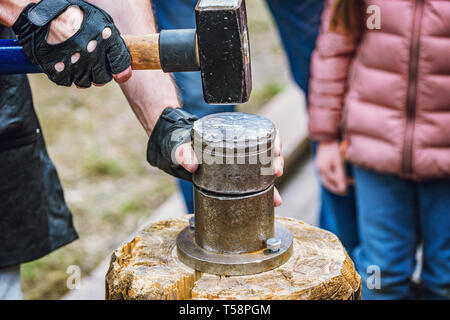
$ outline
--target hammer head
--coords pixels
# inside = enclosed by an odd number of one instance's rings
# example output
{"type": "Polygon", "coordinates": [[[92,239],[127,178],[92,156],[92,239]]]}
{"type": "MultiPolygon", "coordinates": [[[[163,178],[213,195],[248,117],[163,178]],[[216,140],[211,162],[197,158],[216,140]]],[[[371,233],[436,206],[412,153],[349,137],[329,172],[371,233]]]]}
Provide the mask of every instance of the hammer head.
{"type": "Polygon", "coordinates": [[[197,34],[199,61],[202,79],[204,96],[205,101],[210,104],[235,104],[247,102],[250,96],[252,87],[249,38],[248,33],[245,0],[200,0],[196,7],[197,34]]]}

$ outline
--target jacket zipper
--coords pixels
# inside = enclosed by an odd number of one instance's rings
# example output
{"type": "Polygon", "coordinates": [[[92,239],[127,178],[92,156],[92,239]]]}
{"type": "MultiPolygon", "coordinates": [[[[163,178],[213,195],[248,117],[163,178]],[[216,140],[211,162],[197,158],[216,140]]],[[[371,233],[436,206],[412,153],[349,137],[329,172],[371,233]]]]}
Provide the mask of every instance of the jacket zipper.
{"type": "Polygon", "coordinates": [[[406,123],[404,141],[402,169],[404,173],[411,174],[413,170],[412,166],[413,150],[413,142],[415,122],[416,112],[417,83],[418,81],[418,70],[420,47],[420,42],[421,28],[424,9],[425,0],[416,0],[414,12],[413,28],[412,33],[412,41],[410,49],[409,71],[408,78],[407,98],[406,107],[406,123]]]}

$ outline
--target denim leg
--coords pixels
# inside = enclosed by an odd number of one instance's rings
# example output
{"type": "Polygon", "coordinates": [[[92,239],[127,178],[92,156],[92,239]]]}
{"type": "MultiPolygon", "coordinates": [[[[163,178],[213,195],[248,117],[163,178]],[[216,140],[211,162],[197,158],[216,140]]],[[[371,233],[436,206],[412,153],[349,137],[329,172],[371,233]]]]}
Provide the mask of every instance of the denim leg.
{"type": "Polygon", "coordinates": [[[375,172],[354,167],[356,195],[358,212],[358,225],[360,233],[360,244],[354,251],[355,264],[362,279],[363,289],[363,299],[413,299],[411,278],[416,266],[415,255],[418,244],[417,203],[417,194],[414,182],[375,172]],[[377,286],[376,277],[377,271],[381,271],[380,286],[377,286]]]}
{"type": "MultiPolygon", "coordinates": [[[[183,109],[200,117],[210,114],[220,112],[229,112],[234,111],[234,106],[228,105],[208,105],[204,100],[201,80],[201,76],[199,72],[186,72],[182,73],[174,73],[175,79],[180,92],[183,104],[183,109]]],[[[198,0],[152,0],[154,10],[157,23],[160,29],[172,29],[195,28],[196,26],[194,10],[198,0]]],[[[184,198],[188,213],[193,213],[192,184],[189,182],[179,180],[178,183],[184,198]]]]}
{"type": "Polygon", "coordinates": [[[175,29],[196,28],[195,17],[195,7],[198,1],[196,0],[151,0],[155,15],[157,24],[160,29],[175,29]]]}
{"type": "Polygon", "coordinates": [[[321,183],[319,193],[321,202],[319,212],[319,227],[323,229],[327,230],[337,235],[338,234],[338,230],[335,212],[336,207],[335,203],[339,204],[338,199],[339,196],[335,195],[327,190],[321,183]]]}
{"type": "Polygon", "coordinates": [[[23,295],[20,282],[20,265],[18,265],[0,269],[0,300],[23,300],[23,295]]]}
{"type": "Polygon", "coordinates": [[[433,299],[450,299],[450,216],[449,212],[450,204],[450,180],[442,180],[429,182],[419,183],[419,225],[423,243],[423,263],[421,275],[421,282],[426,290],[426,298],[433,299]]]}
{"type": "Polygon", "coordinates": [[[321,203],[319,221],[319,227],[334,233],[339,238],[349,255],[353,258],[353,250],[359,243],[359,238],[357,224],[356,204],[354,188],[350,187],[348,188],[347,195],[343,196],[333,194],[321,185],[321,203]]]}
{"type": "Polygon", "coordinates": [[[186,213],[190,214],[195,212],[194,211],[193,190],[193,185],[191,182],[184,180],[180,179],[176,179],[180,190],[183,196],[184,201],[186,210],[186,213]]]}
{"type": "Polygon", "coordinates": [[[307,95],[310,72],[310,58],[315,46],[316,39],[318,35],[321,20],[321,16],[324,6],[324,0],[266,0],[267,3],[274,17],[279,30],[280,37],[289,60],[292,74],[294,79],[307,95]]]}

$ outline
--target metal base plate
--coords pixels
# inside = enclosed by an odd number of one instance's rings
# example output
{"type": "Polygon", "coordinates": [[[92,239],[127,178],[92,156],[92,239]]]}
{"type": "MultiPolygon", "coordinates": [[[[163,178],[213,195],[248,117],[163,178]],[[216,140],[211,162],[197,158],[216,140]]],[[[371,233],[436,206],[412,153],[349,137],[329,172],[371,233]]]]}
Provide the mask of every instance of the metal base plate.
{"type": "Polygon", "coordinates": [[[198,246],[195,241],[194,229],[187,227],[181,231],[177,238],[177,253],[179,258],[183,263],[192,268],[199,271],[212,274],[232,276],[241,275],[247,275],[259,273],[271,270],[282,265],[291,257],[293,249],[292,247],[293,241],[292,233],[285,227],[281,224],[275,223],[275,237],[281,239],[281,248],[276,252],[272,252],[266,249],[244,254],[220,254],[206,250],[198,246]]]}

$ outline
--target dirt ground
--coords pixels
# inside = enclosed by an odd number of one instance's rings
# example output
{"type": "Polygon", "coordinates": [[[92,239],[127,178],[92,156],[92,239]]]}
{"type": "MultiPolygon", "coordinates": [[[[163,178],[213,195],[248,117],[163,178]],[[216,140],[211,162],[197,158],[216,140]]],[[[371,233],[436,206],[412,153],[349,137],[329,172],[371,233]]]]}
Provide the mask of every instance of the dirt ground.
{"type": "MultiPolygon", "coordinates": [[[[22,266],[22,284],[26,299],[57,299],[66,292],[67,268],[72,265],[80,266],[83,277],[87,276],[93,268],[137,228],[141,221],[146,218],[175,191],[176,186],[172,178],[149,166],[145,160],[147,138],[116,84],[110,84],[104,87],[85,90],[58,87],[49,82],[44,75],[30,75],[36,109],[42,125],[50,155],[56,165],[64,187],[66,200],[74,216],[74,222],[80,236],[79,240],[45,257],[22,266]]],[[[289,74],[284,55],[272,20],[262,0],[247,0],[253,72],[253,93],[250,102],[238,108],[245,112],[253,112],[281,91],[288,82],[289,74]]]]}

